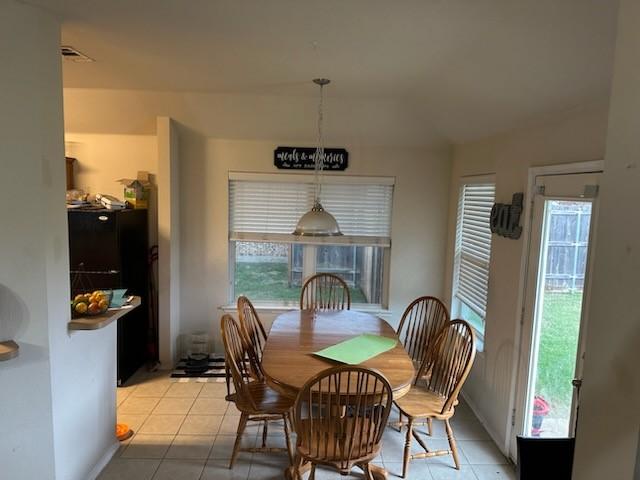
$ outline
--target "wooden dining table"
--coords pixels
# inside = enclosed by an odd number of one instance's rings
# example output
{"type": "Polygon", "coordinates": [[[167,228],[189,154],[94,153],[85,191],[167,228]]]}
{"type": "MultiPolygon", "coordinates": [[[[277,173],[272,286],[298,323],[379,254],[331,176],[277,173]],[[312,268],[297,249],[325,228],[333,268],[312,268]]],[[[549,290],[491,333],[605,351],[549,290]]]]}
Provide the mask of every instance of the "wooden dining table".
{"type": "MultiPolygon", "coordinates": [[[[274,320],[263,351],[262,366],[265,377],[270,386],[284,394],[294,398],[307,381],[319,373],[339,363],[314,355],[317,351],[362,334],[372,334],[397,339],[396,331],[384,320],[371,314],[352,310],[328,311],[301,310],[283,313],[274,320]]],[[[415,373],[413,363],[399,341],[395,347],[358,365],[379,370],[389,380],[395,400],[409,392],[415,373]]],[[[376,466],[373,470],[374,478],[382,479],[387,477],[387,472],[382,468],[376,466]]]]}

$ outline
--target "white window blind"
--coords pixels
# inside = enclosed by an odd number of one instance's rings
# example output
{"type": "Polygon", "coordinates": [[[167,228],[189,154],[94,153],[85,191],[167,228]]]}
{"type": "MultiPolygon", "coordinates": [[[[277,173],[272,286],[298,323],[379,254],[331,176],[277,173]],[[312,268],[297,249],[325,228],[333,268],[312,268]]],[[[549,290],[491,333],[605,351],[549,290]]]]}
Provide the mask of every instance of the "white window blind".
{"type": "Polygon", "coordinates": [[[344,237],[296,237],[291,235],[300,217],[312,207],[315,189],[312,175],[274,175],[230,176],[229,185],[229,231],[231,240],[303,243],[356,244],[390,246],[393,185],[392,179],[371,177],[353,177],[354,181],[349,184],[348,177],[342,176],[331,182],[323,182],[321,201],[325,209],[335,216],[344,237]]]}
{"type": "Polygon", "coordinates": [[[486,314],[489,272],[489,266],[491,251],[491,235],[489,223],[491,209],[495,200],[495,183],[475,183],[462,185],[459,199],[457,220],[454,283],[454,296],[464,303],[484,319],[486,314]]]}

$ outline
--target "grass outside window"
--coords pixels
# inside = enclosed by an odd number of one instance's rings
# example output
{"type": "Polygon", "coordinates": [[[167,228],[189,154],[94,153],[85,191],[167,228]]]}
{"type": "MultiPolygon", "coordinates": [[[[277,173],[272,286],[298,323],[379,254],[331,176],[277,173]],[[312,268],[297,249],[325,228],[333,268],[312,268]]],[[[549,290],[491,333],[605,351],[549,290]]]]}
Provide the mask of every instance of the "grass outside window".
{"type": "Polygon", "coordinates": [[[535,395],[539,395],[545,398],[551,407],[550,415],[557,416],[563,415],[568,416],[571,406],[573,387],[570,380],[574,378],[580,323],[580,316],[583,296],[582,292],[565,293],[557,292],[545,292],[538,357],[538,368],[535,395]]]}
{"type": "MultiPolygon", "coordinates": [[[[297,304],[300,300],[301,286],[289,284],[288,269],[288,264],[283,262],[237,262],[235,273],[235,292],[237,296],[245,295],[253,302],[280,302],[297,304]]],[[[366,299],[359,287],[350,286],[350,290],[352,303],[366,303],[366,299]]]]}

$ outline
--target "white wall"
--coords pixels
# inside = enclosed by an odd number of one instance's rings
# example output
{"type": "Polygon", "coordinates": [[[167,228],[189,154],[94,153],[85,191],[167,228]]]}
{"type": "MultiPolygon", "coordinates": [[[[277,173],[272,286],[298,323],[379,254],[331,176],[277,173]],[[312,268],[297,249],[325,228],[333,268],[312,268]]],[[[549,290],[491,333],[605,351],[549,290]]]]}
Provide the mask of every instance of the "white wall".
{"type": "Polygon", "coordinates": [[[590,309],[590,321],[587,333],[587,346],[573,477],[582,480],[639,478],[635,468],[640,420],[640,377],[638,366],[640,362],[640,279],[640,221],[638,210],[640,199],[640,60],[638,53],[640,49],[640,3],[635,0],[623,0],[620,9],[613,84],[605,158],[605,170],[601,186],[600,209],[590,309]]]}
{"type": "MultiPolygon", "coordinates": [[[[98,331],[79,331],[67,334],[63,319],[68,307],[65,301],[65,310],[56,318],[57,327],[50,329],[52,347],[51,354],[51,376],[53,395],[54,435],[56,466],[56,479],[82,480],[94,478],[119,447],[114,432],[116,417],[116,322],[98,331]]],[[[68,293],[67,283],[59,282],[68,293]]]]}
{"type": "MultiPolygon", "coordinates": [[[[449,208],[449,221],[445,284],[447,301],[450,302],[458,188],[461,176],[496,173],[496,202],[510,203],[513,192],[526,192],[527,175],[529,167],[603,159],[607,120],[606,107],[595,107],[582,111],[570,112],[563,118],[548,122],[544,125],[520,130],[457,146],[454,148],[449,208]]],[[[524,235],[517,241],[493,235],[489,280],[489,298],[487,311],[484,352],[478,354],[472,371],[464,388],[464,393],[500,447],[507,453],[507,432],[511,419],[510,400],[514,370],[514,350],[519,347],[516,335],[519,320],[518,303],[521,258],[523,254],[524,235]]]]}
{"type": "Polygon", "coordinates": [[[2,0],[0,20],[0,60],[3,66],[0,75],[0,195],[3,207],[0,211],[0,285],[3,291],[3,303],[0,307],[0,337],[14,337],[21,347],[18,359],[0,363],[0,469],[6,478],[54,478],[54,440],[50,367],[49,329],[55,326],[50,316],[62,313],[58,325],[65,329],[65,311],[60,308],[65,299],[50,298],[49,288],[56,288],[47,277],[49,268],[53,274],[61,275],[66,255],[64,248],[66,237],[64,222],[49,232],[47,228],[50,213],[58,219],[65,206],[61,202],[58,210],[54,206],[59,181],[57,170],[63,171],[61,156],[62,140],[55,137],[62,129],[60,102],[60,76],[58,54],[51,49],[59,40],[59,28],[54,20],[38,10],[10,0],[2,0]]]}
{"type": "MultiPolygon", "coordinates": [[[[636,455],[636,459],[634,475],[633,478],[636,479],[640,478],[640,431],[639,429],[639,434],[638,447],[636,455]]],[[[579,461],[575,463],[579,464],[579,461]]]]}
{"type": "Polygon", "coordinates": [[[64,197],[65,185],[61,69],[59,52],[60,36],[58,21],[42,11],[11,0],[1,0],[0,33],[0,59],[5,67],[0,75],[0,166],[0,198],[5,207],[0,212],[0,224],[4,226],[0,240],[0,285],[4,302],[0,309],[1,335],[13,336],[21,346],[19,358],[0,364],[0,468],[3,478],[86,480],[117,446],[114,436],[115,408],[115,327],[96,332],[87,332],[70,335],[66,331],[69,318],[69,273],[67,227],[64,197]]]}
{"type": "MultiPolygon", "coordinates": [[[[156,117],[168,116],[207,137],[243,140],[302,139],[315,140],[318,102],[317,87],[307,80],[308,96],[220,94],[197,92],[181,92],[66,88],[64,93],[65,105],[65,130],[69,132],[147,135],[156,134],[156,117]]],[[[355,143],[380,146],[393,145],[409,146],[444,145],[443,137],[435,132],[419,110],[404,102],[377,98],[339,98],[334,96],[331,87],[327,87],[325,98],[325,129],[327,141],[341,143],[355,143]]]]}
{"type": "Polygon", "coordinates": [[[123,185],[117,181],[122,178],[135,178],[139,170],[147,171],[154,175],[157,175],[157,143],[155,135],[128,135],[82,134],[65,131],[65,151],[67,155],[77,159],[75,167],[75,179],[76,187],[92,194],[103,193],[123,198],[123,185]]]}
{"type": "Polygon", "coordinates": [[[175,124],[169,117],[159,117],[157,123],[158,153],[158,240],[159,251],[158,270],[158,301],[159,359],[164,368],[171,368],[178,358],[178,336],[180,328],[180,245],[180,174],[178,132],[175,124]]]}

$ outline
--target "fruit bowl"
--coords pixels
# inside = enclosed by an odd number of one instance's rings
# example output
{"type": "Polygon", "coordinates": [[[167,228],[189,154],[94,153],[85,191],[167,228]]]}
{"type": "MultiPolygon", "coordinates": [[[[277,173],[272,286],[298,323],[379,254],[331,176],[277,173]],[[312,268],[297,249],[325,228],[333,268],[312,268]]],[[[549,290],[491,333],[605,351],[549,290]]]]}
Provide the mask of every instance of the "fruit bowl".
{"type": "Polygon", "coordinates": [[[71,302],[71,306],[72,318],[76,318],[90,316],[94,316],[103,314],[108,310],[112,296],[112,292],[96,290],[97,291],[77,295],[71,302]]]}

